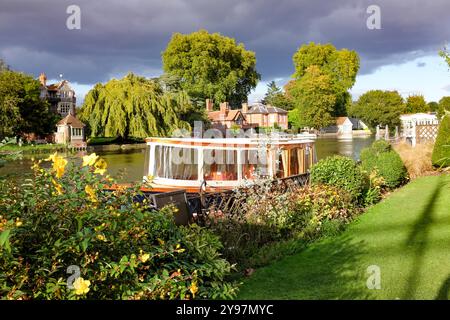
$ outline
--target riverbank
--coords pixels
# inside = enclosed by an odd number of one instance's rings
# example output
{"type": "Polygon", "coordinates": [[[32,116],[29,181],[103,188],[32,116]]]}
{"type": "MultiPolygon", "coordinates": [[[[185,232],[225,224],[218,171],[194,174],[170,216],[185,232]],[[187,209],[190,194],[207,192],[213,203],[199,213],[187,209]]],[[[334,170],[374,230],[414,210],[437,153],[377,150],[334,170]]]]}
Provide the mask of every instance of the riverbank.
{"type": "Polygon", "coordinates": [[[450,237],[449,225],[450,217],[450,196],[450,174],[420,178],[396,191],[388,198],[371,208],[340,235],[328,238],[313,244],[301,252],[257,271],[242,286],[238,299],[445,299],[449,299],[450,277],[450,237]],[[380,289],[374,290],[368,289],[367,285],[369,276],[374,274],[374,270],[380,270],[380,289]]]}
{"type": "Polygon", "coordinates": [[[16,153],[29,154],[39,154],[52,153],[57,151],[60,152],[66,152],[70,150],[68,146],[64,144],[39,144],[37,145],[27,144],[20,146],[16,144],[8,144],[0,147],[0,154],[12,154],[16,153]]]}

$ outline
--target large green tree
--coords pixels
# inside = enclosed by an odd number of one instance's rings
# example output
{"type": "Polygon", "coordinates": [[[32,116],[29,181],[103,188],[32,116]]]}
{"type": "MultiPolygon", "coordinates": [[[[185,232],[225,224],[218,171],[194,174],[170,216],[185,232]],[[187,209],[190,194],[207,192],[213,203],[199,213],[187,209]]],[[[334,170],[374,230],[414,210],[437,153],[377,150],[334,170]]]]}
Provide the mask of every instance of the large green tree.
{"type": "Polygon", "coordinates": [[[397,91],[393,91],[371,90],[362,95],[349,111],[350,115],[361,119],[368,125],[373,128],[379,125],[387,125],[391,128],[400,125],[400,115],[405,112],[405,105],[402,97],[397,91]]]}
{"type": "Polygon", "coordinates": [[[267,91],[265,95],[263,100],[261,101],[263,104],[270,105],[281,108],[285,110],[289,110],[293,109],[293,105],[291,100],[287,97],[280,87],[276,85],[275,81],[272,81],[268,83],[267,87],[267,91]]]}
{"type": "Polygon", "coordinates": [[[126,139],[130,137],[144,138],[150,136],[168,136],[176,129],[189,129],[189,123],[185,120],[192,112],[193,107],[188,95],[183,91],[170,91],[166,89],[162,82],[157,79],[147,79],[130,73],[122,79],[114,79],[104,84],[98,84],[87,94],[81,110],[80,118],[89,124],[92,136],[117,137],[126,139]]]}
{"type": "Polygon", "coordinates": [[[237,106],[247,99],[248,94],[255,88],[260,78],[259,74],[256,70],[256,57],[254,52],[246,50],[242,43],[237,44],[235,39],[223,36],[218,33],[209,34],[205,29],[189,34],[174,33],[166,49],[162,54],[163,66],[164,71],[179,78],[182,87],[192,98],[202,102],[209,98],[213,99],[216,104],[227,101],[233,106],[237,106]]]}
{"type": "Polygon", "coordinates": [[[425,113],[430,111],[430,107],[427,104],[423,95],[409,95],[406,101],[405,109],[406,113],[412,114],[417,113],[425,113]]]}
{"type": "Polygon", "coordinates": [[[333,109],[336,102],[336,96],[332,86],[332,80],[329,74],[322,72],[318,66],[314,65],[308,67],[301,80],[290,84],[289,94],[292,96],[296,108],[289,113],[289,120],[293,126],[298,128],[305,127],[310,127],[318,129],[331,125],[335,122],[333,114],[333,109]]]}
{"type": "Polygon", "coordinates": [[[446,113],[450,113],[450,96],[444,96],[446,97],[442,97],[439,102],[438,112],[438,116],[441,117],[445,115],[446,113]]]}
{"type": "Polygon", "coordinates": [[[346,49],[338,50],[331,44],[318,44],[311,42],[300,47],[293,57],[295,72],[293,76],[297,81],[301,81],[310,66],[317,66],[323,74],[329,75],[330,81],[330,89],[334,92],[335,98],[335,104],[332,112],[333,116],[339,116],[346,115],[346,110],[351,103],[351,97],[348,91],[354,85],[360,64],[359,57],[356,52],[346,49]]]}
{"type": "Polygon", "coordinates": [[[39,135],[45,135],[54,131],[57,118],[54,114],[50,112],[48,103],[40,99],[40,83],[31,76],[18,72],[5,70],[0,73],[0,138],[7,136],[18,136],[29,133],[35,133],[39,135]]]}

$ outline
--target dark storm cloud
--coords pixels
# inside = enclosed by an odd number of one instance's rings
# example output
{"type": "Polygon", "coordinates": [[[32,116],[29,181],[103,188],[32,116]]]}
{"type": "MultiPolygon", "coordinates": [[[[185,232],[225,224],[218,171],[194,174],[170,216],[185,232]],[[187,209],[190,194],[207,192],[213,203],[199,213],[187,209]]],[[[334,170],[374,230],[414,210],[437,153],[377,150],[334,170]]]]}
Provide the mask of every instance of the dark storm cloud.
{"type": "Polygon", "coordinates": [[[301,44],[311,41],[332,43],[339,48],[344,47],[355,50],[361,55],[361,72],[366,73],[388,63],[399,63],[431,53],[436,53],[450,38],[450,2],[446,0],[434,0],[427,3],[415,0],[380,0],[375,3],[381,7],[382,30],[370,30],[366,27],[367,7],[374,3],[370,1],[343,0],[339,1],[285,0],[226,0],[220,1],[188,0],[143,1],[133,0],[124,1],[46,0],[36,1],[0,0],[0,54],[13,68],[36,74],[45,71],[51,79],[61,73],[71,81],[90,84],[132,71],[149,76],[161,74],[161,61],[160,56],[173,32],[188,33],[202,28],[236,38],[238,42],[243,42],[247,48],[256,52],[259,70],[264,79],[289,76],[293,72],[292,55],[301,44]],[[81,30],[67,30],[66,25],[66,8],[73,4],[81,7],[81,30]]]}

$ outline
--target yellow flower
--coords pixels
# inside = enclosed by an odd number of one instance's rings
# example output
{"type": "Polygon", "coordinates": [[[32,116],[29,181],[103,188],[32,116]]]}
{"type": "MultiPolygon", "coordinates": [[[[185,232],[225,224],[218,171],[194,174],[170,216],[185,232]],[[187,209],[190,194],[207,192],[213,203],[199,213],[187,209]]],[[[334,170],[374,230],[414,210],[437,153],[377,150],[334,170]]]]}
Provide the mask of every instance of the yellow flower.
{"type": "Polygon", "coordinates": [[[95,169],[94,173],[98,173],[98,174],[102,175],[106,172],[107,164],[105,160],[100,158],[95,164],[95,169]]]}
{"type": "Polygon", "coordinates": [[[107,241],[105,236],[102,234],[98,234],[97,237],[97,239],[105,242],[107,241]]]}
{"type": "Polygon", "coordinates": [[[22,226],[23,223],[21,222],[23,221],[17,220],[15,224],[17,228],[18,227],[22,226]]]}
{"type": "Polygon", "coordinates": [[[96,192],[95,191],[90,185],[86,185],[85,187],[85,191],[88,195],[91,202],[95,202],[94,203],[98,201],[97,198],[96,192]]]}
{"type": "Polygon", "coordinates": [[[50,157],[44,160],[48,161],[52,161],[53,163],[53,169],[56,173],[56,177],[59,178],[60,178],[64,175],[66,164],[67,166],[68,161],[61,156],[58,156],[57,152],[56,152],[50,156],[48,156],[50,157]]]}
{"type": "Polygon", "coordinates": [[[91,154],[83,157],[83,161],[82,166],[93,166],[97,160],[98,158],[98,156],[94,153],[91,154]]]}
{"type": "Polygon", "coordinates": [[[47,158],[46,157],[45,161],[53,161],[53,163],[56,156],[57,156],[57,152],[55,152],[55,153],[51,155],[47,158]]]}
{"type": "Polygon", "coordinates": [[[190,289],[191,294],[192,292],[192,294],[194,298],[197,292],[198,292],[198,288],[196,280],[195,282],[194,280],[191,284],[190,289]]]}
{"type": "Polygon", "coordinates": [[[61,195],[63,194],[63,189],[61,185],[60,183],[59,185],[58,181],[57,183],[55,179],[52,179],[52,183],[60,196],[61,195]]]}
{"type": "Polygon", "coordinates": [[[147,253],[139,256],[139,260],[144,263],[150,258],[150,254],[147,253]]]}
{"type": "Polygon", "coordinates": [[[79,295],[83,295],[89,292],[90,281],[89,280],[85,280],[81,277],[79,277],[74,281],[73,286],[75,290],[75,294],[79,295]]]}

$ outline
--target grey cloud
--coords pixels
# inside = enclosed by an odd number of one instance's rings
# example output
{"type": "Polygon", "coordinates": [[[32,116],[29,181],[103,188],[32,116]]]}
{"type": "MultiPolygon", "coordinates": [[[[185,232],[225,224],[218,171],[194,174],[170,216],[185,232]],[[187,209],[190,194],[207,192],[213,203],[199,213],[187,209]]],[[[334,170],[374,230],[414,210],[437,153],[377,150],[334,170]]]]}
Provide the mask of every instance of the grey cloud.
{"type": "Polygon", "coordinates": [[[361,57],[361,73],[368,73],[388,63],[398,63],[436,53],[450,38],[450,20],[448,14],[450,7],[448,0],[436,0],[426,3],[416,0],[380,1],[382,30],[369,30],[366,26],[366,8],[374,1],[366,0],[319,1],[299,0],[218,0],[214,1],[198,0],[150,1],[131,0],[125,1],[112,0],[104,1],[70,0],[49,1],[0,0],[0,55],[13,67],[36,75],[43,71],[54,76],[63,73],[69,80],[89,84],[131,71],[149,76],[161,74],[161,63],[160,56],[173,32],[188,33],[202,28],[234,37],[256,53],[258,61],[258,68],[264,79],[288,77],[293,73],[292,56],[301,44],[311,42],[331,42],[339,48],[345,47],[357,51],[361,57]],[[82,12],[82,30],[68,30],[65,26],[67,17],[66,8],[72,4],[80,5],[82,12]]]}

